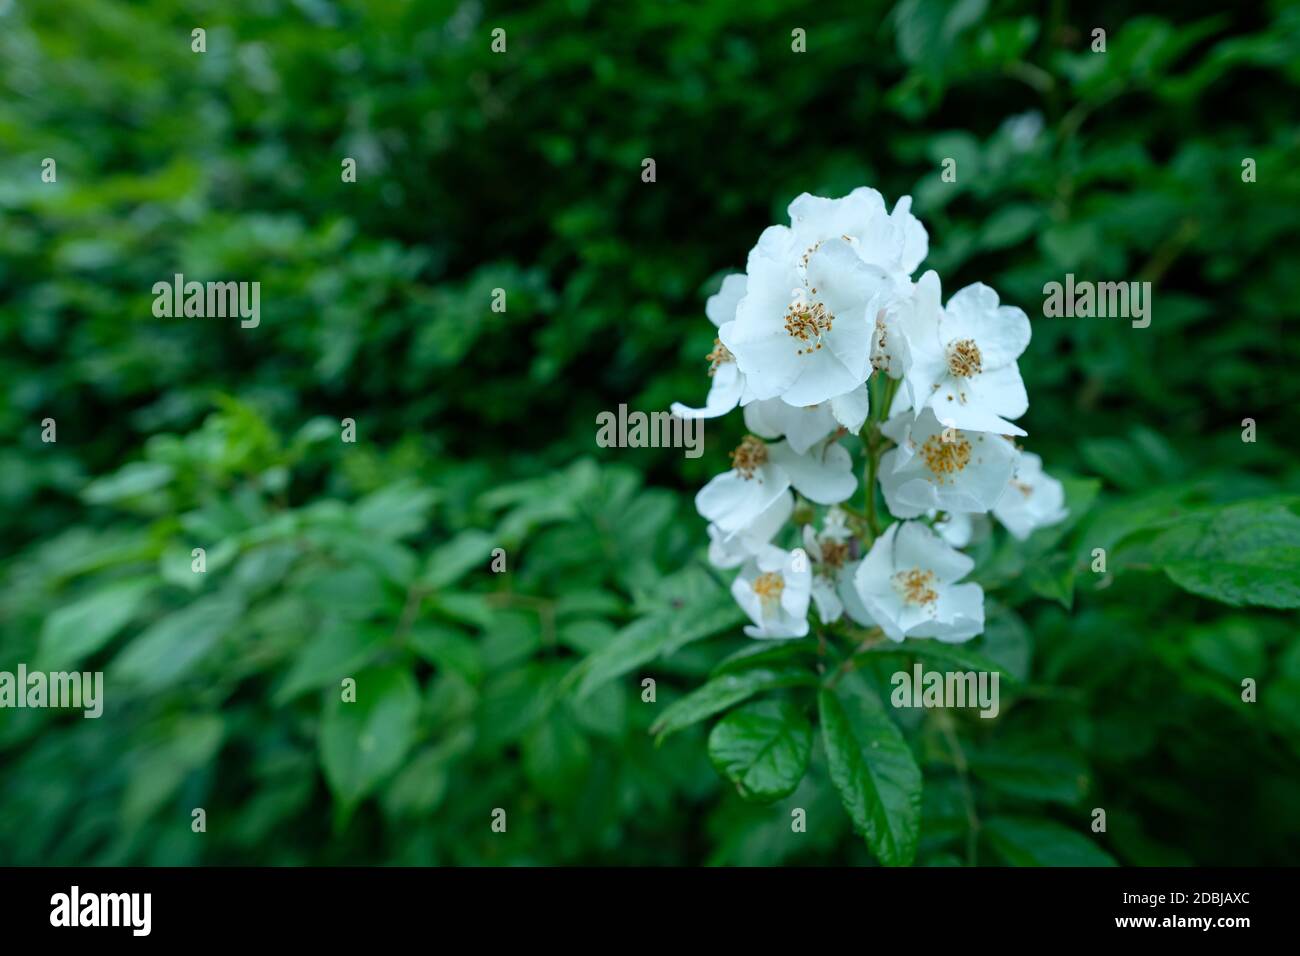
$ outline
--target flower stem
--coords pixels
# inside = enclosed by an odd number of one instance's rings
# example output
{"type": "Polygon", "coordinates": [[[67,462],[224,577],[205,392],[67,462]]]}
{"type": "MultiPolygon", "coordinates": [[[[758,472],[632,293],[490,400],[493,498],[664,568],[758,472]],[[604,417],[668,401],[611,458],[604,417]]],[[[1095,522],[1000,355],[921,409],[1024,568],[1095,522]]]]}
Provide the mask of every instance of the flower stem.
{"type": "Polygon", "coordinates": [[[873,378],[871,412],[868,421],[860,434],[867,451],[867,459],[864,471],[865,514],[873,536],[878,536],[882,530],[876,507],[875,483],[881,456],[886,449],[887,439],[880,430],[880,425],[886,418],[900,382],[878,372],[873,378]]]}

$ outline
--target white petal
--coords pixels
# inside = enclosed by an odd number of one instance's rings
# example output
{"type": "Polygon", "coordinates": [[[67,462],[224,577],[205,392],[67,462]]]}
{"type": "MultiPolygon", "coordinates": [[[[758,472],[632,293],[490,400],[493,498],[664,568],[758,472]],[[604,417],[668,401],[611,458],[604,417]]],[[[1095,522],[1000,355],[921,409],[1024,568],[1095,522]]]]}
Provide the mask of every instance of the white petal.
{"type": "Polygon", "coordinates": [[[752,477],[747,478],[734,470],[716,476],[697,493],[695,503],[700,514],[728,534],[738,532],[752,525],[790,486],[789,474],[783,469],[766,465],[755,470],[752,477]]]}
{"type": "Polygon", "coordinates": [[[873,627],[877,624],[868,610],[857,590],[855,582],[856,573],[861,561],[844,566],[839,576],[836,590],[845,610],[851,619],[863,627],[873,627]]]}
{"type": "Polygon", "coordinates": [[[812,585],[812,598],[822,622],[826,624],[834,623],[842,616],[844,608],[834,586],[824,576],[815,576],[812,585]]]}
{"type": "Polygon", "coordinates": [[[747,277],[741,273],[733,273],[724,277],[719,292],[709,297],[705,306],[706,315],[715,327],[720,327],[735,318],[737,306],[746,293],[747,277]]]}
{"type": "Polygon", "coordinates": [[[902,269],[909,275],[913,273],[928,253],[928,234],[920,220],[911,213],[911,196],[904,196],[899,198],[890,217],[902,237],[902,248],[900,262],[902,269]]]}
{"type": "Polygon", "coordinates": [[[793,495],[787,490],[754,519],[750,525],[736,532],[727,533],[713,523],[708,526],[710,541],[708,556],[714,566],[725,569],[738,566],[747,558],[759,553],[767,545],[788,520],[794,508],[793,495]]]}
{"type": "Polygon", "coordinates": [[[743,415],[746,427],[752,434],[767,439],[787,438],[791,447],[799,454],[803,454],[815,443],[828,436],[837,426],[829,403],[803,407],[793,406],[779,398],[752,402],[744,408],[743,415]]]}
{"type": "Polygon", "coordinates": [[[740,401],[745,389],[745,377],[734,362],[725,362],[718,366],[711,380],[711,384],[704,408],[691,408],[676,402],[671,405],[672,414],[682,419],[712,418],[724,415],[734,409],[740,401]]]}
{"type": "Polygon", "coordinates": [[[938,581],[944,584],[960,580],[974,568],[974,561],[968,556],[950,547],[929,528],[918,522],[903,522],[896,539],[893,554],[894,567],[905,570],[917,568],[934,572],[938,581]]]}
{"type": "Polygon", "coordinates": [[[999,305],[999,299],[995,290],[981,283],[976,283],[960,290],[951,297],[945,310],[941,334],[945,344],[953,340],[973,339],[980,350],[982,365],[986,371],[998,368],[1014,361],[1023,353],[1031,338],[1030,321],[1020,308],[999,305]]]}
{"type": "Polygon", "coordinates": [[[853,471],[852,457],[844,447],[831,440],[814,446],[806,455],[799,455],[784,442],[769,446],[770,461],[775,468],[783,472],[797,491],[818,504],[835,504],[850,498],[856,489],[857,481],[853,471]]]}
{"type": "Polygon", "coordinates": [[[865,383],[850,391],[831,399],[830,406],[833,417],[838,424],[844,427],[852,434],[858,434],[869,416],[869,391],[865,383]]]}

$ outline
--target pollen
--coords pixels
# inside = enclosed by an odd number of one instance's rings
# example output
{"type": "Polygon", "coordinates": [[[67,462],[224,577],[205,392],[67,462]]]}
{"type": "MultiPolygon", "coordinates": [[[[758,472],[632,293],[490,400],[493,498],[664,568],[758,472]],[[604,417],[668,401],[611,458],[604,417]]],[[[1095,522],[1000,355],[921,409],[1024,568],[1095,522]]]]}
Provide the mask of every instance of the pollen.
{"type": "Polygon", "coordinates": [[[759,575],[754,581],[752,587],[755,594],[765,603],[773,603],[779,601],[784,590],[785,584],[782,576],[775,572],[766,572],[759,575]]]}
{"type": "Polygon", "coordinates": [[[951,441],[943,441],[941,433],[928,437],[919,450],[928,470],[941,484],[944,479],[963,471],[970,461],[972,454],[972,447],[969,441],[959,435],[951,441]]]}
{"type": "Polygon", "coordinates": [[[822,540],[820,544],[821,550],[821,567],[827,572],[832,572],[842,567],[850,557],[850,545],[846,542],[831,540],[822,540]]]}
{"type": "Polygon", "coordinates": [[[1023,496],[1027,498],[1031,496],[1033,491],[1033,487],[1026,483],[1013,480],[1010,484],[1018,490],[1023,496]]]}
{"type": "Polygon", "coordinates": [[[708,373],[711,377],[721,365],[735,360],[734,355],[722,344],[720,339],[714,338],[714,349],[704,357],[711,363],[708,373]]]}
{"type": "Polygon", "coordinates": [[[973,339],[962,339],[951,342],[947,348],[948,370],[956,377],[971,377],[982,372],[982,355],[977,345],[973,339]]]}
{"type": "Polygon", "coordinates": [[[896,572],[892,578],[892,583],[905,602],[910,604],[927,605],[934,603],[939,596],[933,587],[936,577],[933,571],[914,568],[910,570],[896,572]]]}
{"type": "Polygon", "coordinates": [[[739,446],[730,454],[733,469],[740,473],[744,479],[751,479],[756,469],[768,462],[768,450],[766,444],[760,439],[752,435],[746,435],[739,446]]]}
{"type": "Polygon", "coordinates": [[[788,334],[804,346],[796,350],[796,354],[807,354],[822,348],[821,337],[832,329],[834,317],[820,301],[810,303],[805,300],[797,300],[790,305],[784,318],[785,328],[788,334]]]}

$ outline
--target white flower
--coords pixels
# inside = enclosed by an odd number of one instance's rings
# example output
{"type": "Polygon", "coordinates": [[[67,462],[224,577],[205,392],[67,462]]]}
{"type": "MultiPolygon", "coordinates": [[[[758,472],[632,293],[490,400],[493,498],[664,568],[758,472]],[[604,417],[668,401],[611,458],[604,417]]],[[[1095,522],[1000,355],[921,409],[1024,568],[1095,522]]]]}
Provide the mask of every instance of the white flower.
{"type": "MultiPolygon", "coordinates": [[[[987,515],[964,512],[946,512],[933,523],[933,529],[947,544],[959,549],[967,547],[971,542],[985,538],[991,529],[991,523],[987,515]]],[[[936,517],[937,512],[929,512],[928,517],[936,517]]]]}
{"type": "Polygon", "coordinates": [[[746,559],[762,551],[788,520],[794,508],[793,495],[787,490],[761,513],[750,526],[729,534],[725,532],[715,524],[710,524],[707,529],[710,540],[708,558],[711,564],[721,569],[738,568],[746,559]]]}
{"type": "Polygon", "coordinates": [[[928,236],[922,224],[910,211],[911,196],[900,197],[892,213],[887,212],[884,200],[879,192],[868,187],[860,187],[840,199],[823,198],[804,193],[791,202],[788,208],[794,240],[801,251],[810,249],[819,243],[832,238],[844,238],[865,263],[881,268],[894,280],[904,284],[928,253],[928,236]]]}
{"type": "Polygon", "coordinates": [[[797,453],[803,454],[815,443],[825,438],[841,426],[855,435],[867,420],[869,409],[867,388],[865,383],[849,393],[815,405],[799,407],[791,405],[778,398],[754,401],[744,406],[743,413],[746,427],[751,433],[766,439],[786,438],[797,453]]]}
{"type": "Polygon", "coordinates": [[[1055,524],[1067,518],[1068,510],[1064,504],[1064,490],[1061,482],[1044,473],[1040,456],[1029,452],[1021,452],[1014,476],[994,508],[993,514],[1018,540],[1025,540],[1035,529],[1055,524]]]}
{"type": "Polygon", "coordinates": [[[932,637],[947,642],[964,642],[980,633],[984,625],[983,591],[978,584],[956,584],[974,567],[974,560],[950,547],[925,525],[915,522],[895,522],[877,539],[856,572],[855,586],[867,610],[889,638],[897,642],[909,637],[932,637]]]}
{"type": "Polygon", "coordinates": [[[854,577],[861,560],[855,560],[853,536],[846,526],[844,513],[840,509],[832,507],[828,512],[820,536],[808,524],[803,527],[805,550],[814,562],[812,585],[812,598],[822,622],[828,624],[837,621],[846,610],[851,618],[863,626],[875,625],[854,587],[854,577]]]}
{"type": "Polygon", "coordinates": [[[778,398],[753,401],[744,407],[743,414],[746,430],[763,439],[772,440],[784,437],[796,453],[803,454],[814,444],[830,435],[838,427],[829,402],[802,407],[791,406],[778,398]]]}
{"type": "MultiPolygon", "coordinates": [[[[749,399],[744,374],[740,372],[733,356],[717,337],[713,349],[706,357],[710,362],[711,385],[704,408],[691,408],[676,402],[671,405],[672,414],[683,419],[720,417],[749,399]]],[[[746,276],[735,272],[724,278],[719,292],[710,297],[706,303],[706,316],[719,330],[734,319],[737,305],[744,296],[746,288],[746,276]]]]}
{"type": "Polygon", "coordinates": [[[812,576],[807,555],[798,549],[788,552],[770,545],[747,562],[732,584],[732,596],[754,623],[743,628],[748,636],[758,638],[796,638],[808,635],[809,627],[807,618],[812,576]]]}
{"type": "Polygon", "coordinates": [[[912,364],[906,375],[916,411],[931,406],[942,423],[964,429],[1022,436],[1026,432],[1006,420],[1020,417],[1029,405],[1016,360],[1030,342],[1029,318],[1018,307],[1000,306],[996,291],[979,282],[956,292],[941,315],[936,336],[924,335],[908,339],[912,364]]]}
{"type": "MultiPolygon", "coordinates": [[[[873,335],[871,361],[873,368],[895,379],[902,378],[912,366],[910,341],[926,341],[937,339],[940,318],[942,314],[941,285],[937,274],[932,270],[924,273],[908,292],[889,301],[877,314],[873,335]]],[[[907,406],[916,398],[909,393],[907,406]]]]}
{"type": "Polygon", "coordinates": [[[928,407],[914,420],[909,412],[890,420],[881,430],[899,445],[883,455],[880,464],[880,483],[890,512],[898,518],[914,518],[932,510],[964,512],[988,512],[996,504],[1013,476],[1018,452],[1011,442],[997,434],[945,428],[928,407]]]}
{"type": "Polygon", "coordinates": [[[735,321],[720,329],[720,340],[733,355],[755,399],[781,398],[793,406],[816,405],[861,387],[869,373],[872,318],[878,309],[877,300],[890,283],[884,271],[865,264],[842,238],[824,241],[801,258],[793,246],[773,250],[774,256],[752,251],[747,269],[747,292],[738,305],[735,321]]]}
{"type": "Polygon", "coordinates": [[[857,486],[851,455],[843,446],[828,440],[813,446],[806,455],[799,455],[785,442],[770,444],[750,435],[731,453],[733,469],[715,477],[696,495],[696,507],[701,515],[718,526],[723,533],[730,535],[748,528],[792,486],[810,500],[820,504],[834,504],[851,497],[857,486]]]}

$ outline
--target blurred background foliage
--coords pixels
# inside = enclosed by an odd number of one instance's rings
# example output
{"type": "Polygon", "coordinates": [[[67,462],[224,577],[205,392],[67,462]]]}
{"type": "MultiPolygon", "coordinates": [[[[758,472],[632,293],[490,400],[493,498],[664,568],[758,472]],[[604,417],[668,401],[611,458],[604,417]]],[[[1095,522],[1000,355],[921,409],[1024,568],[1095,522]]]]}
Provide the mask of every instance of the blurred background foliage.
{"type": "Polygon", "coordinates": [[[979,278],[1030,314],[1028,445],[1070,486],[1073,518],[1022,550],[987,547],[978,573],[1000,601],[978,646],[1023,681],[994,722],[963,712],[895,712],[925,772],[921,863],[1286,864],[1300,854],[1300,673],[1296,439],[1300,200],[1300,6],[1188,2],[1140,13],[1131,5],[922,0],[867,2],[456,3],[415,0],[0,0],[0,665],[106,671],[105,715],[0,709],[0,863],[144,863],[868,863],[839,806],[819,746],[798,792],[773,806],[748,805],[709,766],[702,723],[655,744],[649,725],[747,641],[727,592],[702,562],[705,535],[690,498],[740,436],[739,415],[709,426],[705,456],[594,446],[595,412],[702,399],[711,330],[702,302],[799,191],[838,196],[861,184],[914,197],[947,293],[979,278]],[[1042,286],[1070,271],[1080,279],[1154,282],[1152,321],[1041,318],[1042,286]],[[262,324],[152,316],[152,283],[186,278],[261,281],[262,324]],[[359,702],[339,704],[341,677],[357,678],[359,702]],[[1089,571],[1095,546],[1110,549],[1108,574],[1089,571]],[[508,809],[508,835],[489,830],[492,808],[508,809]],[[808,833],[791,833],[790,808],[807,809],[808,833]],[[506,549],[508,573],[487,570],[492,548],[506,549]],[[1090,833],[1092,807],[1107,809],[1108,832],[1090,833]],[[357,183],[340,182],[341,158],[357,159],[357,183]],[[190,573],[192,548],[207,549],[207,573],[190,573]],[[507,54],[490,52],[492,28],[507,30],[507,54]],[[190,52],[192,28],[207,29],[207,53],[190,52]],[[42,158],[57,159],[57,183],[40,182],[42,158]],[[1242,678],[1258,681],[1258,703],[1241,702],[1242,678]],[[340,441],[340,419],[356,419],[357,443],[340,441]],[[207,833],[191,833],[192,808],[206,808],[207,833]],[[790,52],[794,27],[807,30],[807,54],[790,52]],[[57,419],[57,444],[40,441],[44,417],[57,419]],[[1089,50],[1094,27],[1108,31],[1104,55],[1089,50]],[[507,312],[490,311],[492,289],[507,289],[507,312]],[[657,183],[641,182],[642,158],[656,159],[657,183]],[[944,158],[957,160],[957,183],[939,180],[944,158]],[[645,676],[658,680],[657,703],[640,698],[645,676]],[[1242,158],[1256,160],[1257,182],[1242,183],[1242,158]],[[1242,419],[1257,422],[1258,442],[1242,443],[1242,419]]]}

